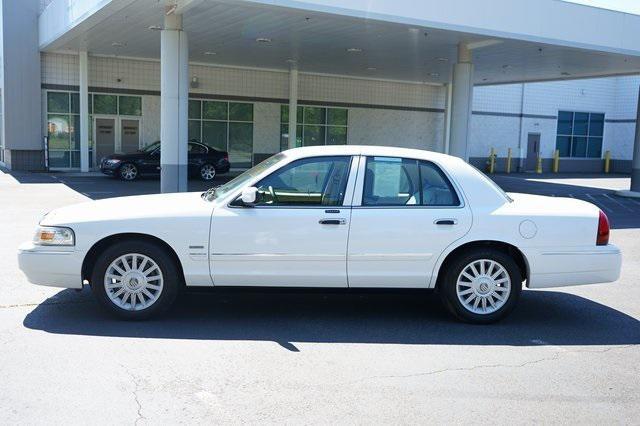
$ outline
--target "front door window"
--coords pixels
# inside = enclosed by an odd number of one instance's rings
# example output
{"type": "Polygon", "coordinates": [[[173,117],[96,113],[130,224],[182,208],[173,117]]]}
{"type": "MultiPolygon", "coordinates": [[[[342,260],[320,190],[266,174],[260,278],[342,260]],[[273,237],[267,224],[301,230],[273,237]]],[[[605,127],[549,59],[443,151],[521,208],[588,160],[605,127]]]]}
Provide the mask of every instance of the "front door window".
{"type": "Polygon", "coordinates": [[[337,206],[343,203],[351,158],[347,157],[333,156],[335,157],[320,157],[297,160],[268,176],[258,183],[258,200],[257,205],[268,206],[337,206]]]}

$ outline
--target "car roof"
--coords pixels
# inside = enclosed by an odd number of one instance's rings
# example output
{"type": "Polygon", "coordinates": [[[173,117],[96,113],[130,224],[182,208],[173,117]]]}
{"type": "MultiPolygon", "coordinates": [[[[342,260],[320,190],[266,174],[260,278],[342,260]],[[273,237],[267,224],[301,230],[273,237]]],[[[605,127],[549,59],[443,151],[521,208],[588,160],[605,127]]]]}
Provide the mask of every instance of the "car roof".
{"type": "Polygon", "coordinates": [[[313,146],[290,149],[282,152],[289,157],[300,158],[315,156],[342,155],[390,156],[391,157],[399,157],[419,159],[444,163],[456,162],[460,159],[448,155],[426,150],[384,146],[356,145],[323,145],[321,146],[313,146]]]}

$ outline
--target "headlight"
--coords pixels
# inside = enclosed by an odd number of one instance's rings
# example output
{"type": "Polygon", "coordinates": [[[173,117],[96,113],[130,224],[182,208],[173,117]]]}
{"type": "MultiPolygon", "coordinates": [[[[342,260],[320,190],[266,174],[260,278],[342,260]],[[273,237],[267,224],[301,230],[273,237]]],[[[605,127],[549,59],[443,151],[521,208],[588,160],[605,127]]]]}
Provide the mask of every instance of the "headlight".
{"type": "Polygon", "coordinates": [[[33,241],[35,245],[60,246],[73,246],[75,243],[75,237],[74,233],[70,228],[62,227],[39,226],[36,231],[33,241]]]}
{"type": "Polygon", "coordinates": [[[118,159],[108,159],[110,160],[106,160],[106,164],[114,165],[119,163],[122,161],[118,159]]]}

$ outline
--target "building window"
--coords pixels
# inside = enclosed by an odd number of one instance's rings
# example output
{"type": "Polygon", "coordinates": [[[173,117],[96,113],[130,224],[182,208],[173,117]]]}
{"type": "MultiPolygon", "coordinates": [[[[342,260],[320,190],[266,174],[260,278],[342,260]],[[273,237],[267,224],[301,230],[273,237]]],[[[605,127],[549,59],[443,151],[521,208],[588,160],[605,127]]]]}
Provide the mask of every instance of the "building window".
{"type": "MultiPolygon", "coordinates": [[[[343,108],[339,108],[308,106],[298,106],[297,111],[296,147],[319,145],[345,145],[347,141],[348,110],[343,108]]],[[[280,142],[281,150],[285,150],[289,148],[288,132],[289,110],[289,105],[281,105],[281,138],[280,142]]]]}
{"type": "MultiPolygon", "coordinates": [[[[80,168],[80,111],[79,92],[48,91],[47,96],[47,125],[49,156],[49,168],[80,168]]],[[[89,133],[89,164],[93,164],[94,145],[93,140],[93,114],[112,115],[142,116],[142,98],[138,96],[131,96],[107,94],[90,93],[88,101],[89,117],[88,129],[89,133]]]]}
{"type": "Polygon", "coordinates": [[[561,157],[586,158],[601,158],[602,148],[604,125],[604,114],[598,113],[577,112],[559,111],[558,118],[556,147],[559,151],[561,157]]]}
{"type": "Polygon", "coordinates": [[[233,167],[246,168],[253,166],[253,104],[249,103],[201,100],[190,99],[188,109],[189,120],[188,127],[189,140],[195,139],[218,150],[228,152],[230,161],[233,167]]]}
{"type": "MultiPolygon", "coordinates": [[[[78,93],[62,92],[47,92],[47,124],[49,156],[49,167],[54,168],[80,168],[80,125],[78,93]]],[[[92,154],[92,144],[90,144],[90,157],[92,154]]]]}

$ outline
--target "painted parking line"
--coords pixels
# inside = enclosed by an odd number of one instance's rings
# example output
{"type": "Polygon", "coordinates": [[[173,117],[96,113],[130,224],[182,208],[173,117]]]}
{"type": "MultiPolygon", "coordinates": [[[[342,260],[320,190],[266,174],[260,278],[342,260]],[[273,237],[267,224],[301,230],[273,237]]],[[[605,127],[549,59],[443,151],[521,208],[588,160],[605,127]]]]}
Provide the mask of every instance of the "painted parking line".
{"type": "Polygon", "coordinates": [[[605,193],[602,195],[616,204],[620,205],[620,206],[629,211],[635,211],[627,205],[622,203],[621,202],[616,200],[612,197],[605,193]]]}

